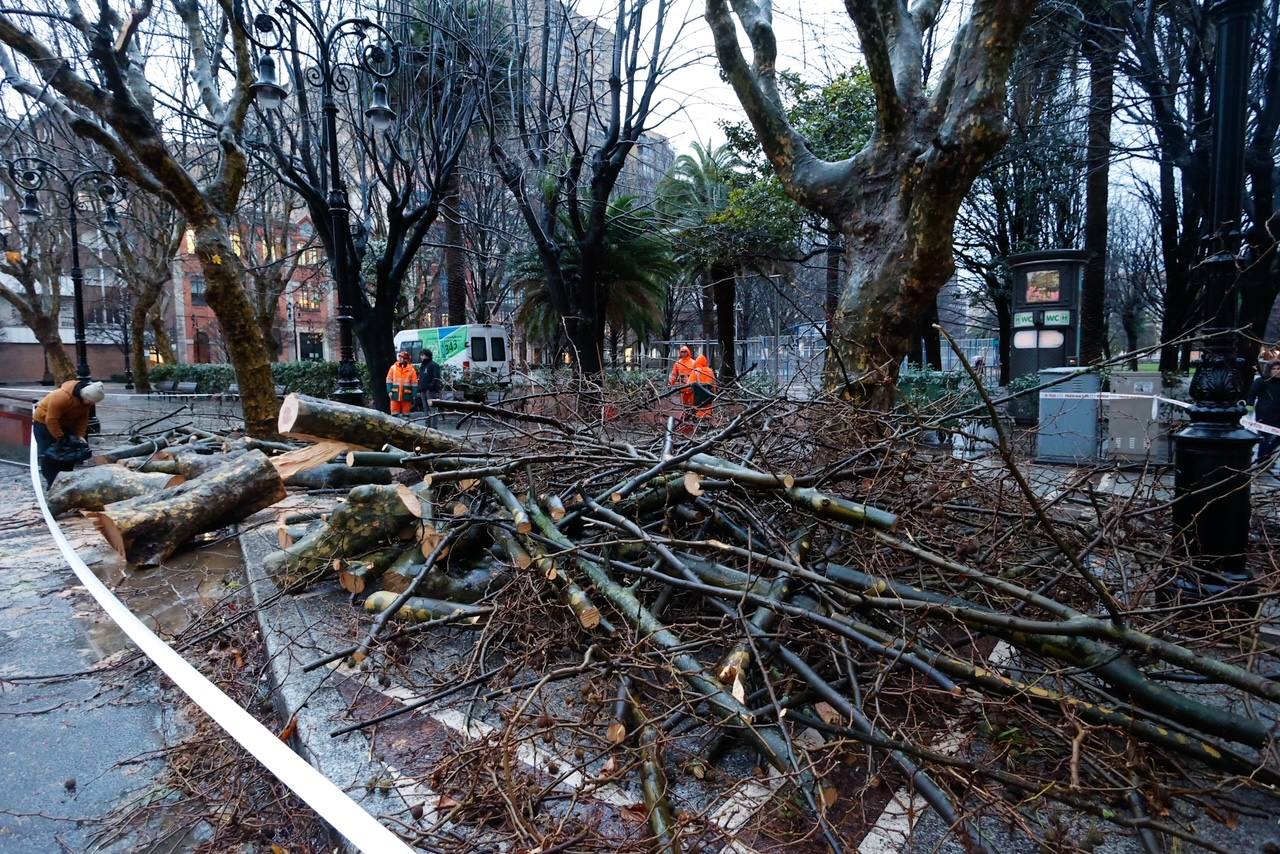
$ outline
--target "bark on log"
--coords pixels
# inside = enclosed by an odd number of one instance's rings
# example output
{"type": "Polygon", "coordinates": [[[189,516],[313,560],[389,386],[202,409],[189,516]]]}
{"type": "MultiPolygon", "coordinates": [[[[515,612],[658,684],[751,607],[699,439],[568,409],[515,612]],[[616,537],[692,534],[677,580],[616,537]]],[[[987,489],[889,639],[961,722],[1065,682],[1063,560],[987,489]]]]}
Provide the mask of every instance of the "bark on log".
{"type": "Polygon", "coordinates": [[[469,448],[465,443],[443,432],[411,423],[388,414],[361,407],[294,394],[287,395],[280,408],[278,426],[280,432],[290,437],[316,441],[331,439],[366,448],[379,448],[385,444],[416,451],[436,453],[465,451],[469,448]]]}
{"type": "Polygon", "coordinates": [[[126,458],[143,457],[154,453],[168,446],[168,437],[158,437],[141,443],[121,446],[102,452],[93,458],[94,463],[103,464],[117,462],[126,458]]]}
{"type": "Polygon", "coordinates": [[[339,585],[352,594],[360,594],[386,570],[399,556],[404,550],[398,547],[390,547],[375,551],[358,559],[337,561],[339,585]]]}
{"type": "Polygon", "coordinates": [[[368,552],[381,544],[395,542],[403,527],[418,520],[405,504],[396,486],[362,485],[351,490],[347,502],[334,510],[325,526],[286,549],[270,554],[264,562],[264,568],[281,588],[291,587],[318,570],[329,566],[334,558],[368,552]]]}
{"type": "Polygon", "coordinates": [[[313,489],[348,487],[369,484],[387,485],[392,482],[393,477],[391,469],[378,467],[352,467],[335,464],[326,464],[298,472],[284,479],[286,486],[313,489]]]}
{"type": "MultiPolygon", "coordinates": [[[[472,612],[477,617],[489,613],[490,609],[464,604],[416,596],[409,598],[391,618],[409,622],[423,622],[427,620],[472,612]]],[[[364,607],[366,611],[381,613],[393,604],[397,595],[387,591],[379,591],[372,594],[365,600],[364,607]]]]}
{"type": "Polygon", "coordinates": [[[176,487],[186,479],[179,475],[137,472],[120,465],[108,464],[79,469],[59,477],[47,498],[50,511],[55,517],[71,509],[100,511],[108,504],[176,487]]]}
{"type": "Polygon", "coordinates": [[[108,505],[102,510],[87,514],[115,550],[134,565],[147,566],[158,564],[170,556],[194,535],[218,529],[238,521],[286,497],[285,488],[269,459],[261,451],[249,451],[204,474],[173,488],[137,498],[108,505]]]}
{"type": "Polygon", "coordinates": [[[190,480],[197,477],[247,453],[247,450],[238,450],[226,453],[199,446],[179,446],[165,449],[158,452],[153,459],[141,469],[145,472],[158,471],[179,474],[190,480]]]}

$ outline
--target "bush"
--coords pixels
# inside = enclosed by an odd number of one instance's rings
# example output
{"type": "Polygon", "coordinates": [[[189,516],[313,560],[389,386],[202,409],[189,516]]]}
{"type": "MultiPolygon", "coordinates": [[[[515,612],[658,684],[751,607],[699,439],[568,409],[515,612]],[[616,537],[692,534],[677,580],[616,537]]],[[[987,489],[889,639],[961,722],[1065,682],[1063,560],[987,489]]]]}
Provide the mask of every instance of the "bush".
{"type": "Polygon", "coordinates": [[[898,392],[899,400],[913,409],[931,412],[940,409],[944,411],[958,411],[970,408],[980,400],[968,375],[961,371],[947,372],[913,368],[901,372],[898,382],[898,392]]]}
{"type": "MultiPolygon", "coordinates": [[[[284,386],[286,392],[295,392],[316,397],[327,398],[332,394],[337,382],[338,366],[336,362],[279,362],[271,364],[274,384],[284,386]]],[[[197,393],[208,394],[226,392],[236,381],[233,367],[228,364],[194,364],[166,363],[152,368],[149,373],[150,381],[154,384],[176,380],[183,382],[197,382],[197,393]]],[[[358,367],[363,390],[366,396],[370,394],[367,366],[359,362],[358,367]]]]}

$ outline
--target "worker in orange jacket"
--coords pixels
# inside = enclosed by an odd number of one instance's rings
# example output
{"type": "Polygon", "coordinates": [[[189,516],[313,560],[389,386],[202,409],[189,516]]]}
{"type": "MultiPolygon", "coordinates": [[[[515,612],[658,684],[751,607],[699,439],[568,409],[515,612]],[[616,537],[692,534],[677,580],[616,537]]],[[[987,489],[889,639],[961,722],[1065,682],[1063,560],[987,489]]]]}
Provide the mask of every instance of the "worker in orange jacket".
{"type": "Polygon", "coordinates": [[[40,400],[33,412],[33,433],[37,444],[39,467],[47,486],[51,486],[58,473],[70,469],[46,457],[45,452],[56,443],[68,442],[83,443],[88,432],[88,427],[95,405],[105,399],[104,383],[81,380],[69,380],[40,400]]]}
{"type": "Polygon", "coordinates": [[[697,406],[695,413],[698,419],[705,419],[711,416],[715,394],[716,375],[711,367],[705,354],[700,354],[695,361],[693,369],[689,375],[689,386],[697,406]]]}
{"type": "Polygon", "coordinates": [[[679,349],[679,357],[674,364],[669,379],[669,386],[675,387],[679,385],[681,402],[684,407],[692,407],[694,402],[693,390],[689,385],[689,376],[693,371],[695,364],[689,347],[682,345],[679,349]]]}
{"type": "Polygon", "coordinates": [[[414,396],[417,390],[418,374],[410,359],[410,354],[406,351],[401,351],[396,362],[389,368],[386,378],[386,387],[390,402],[390,412],[394,415],[408,415],[412,409],[414,396]]]}

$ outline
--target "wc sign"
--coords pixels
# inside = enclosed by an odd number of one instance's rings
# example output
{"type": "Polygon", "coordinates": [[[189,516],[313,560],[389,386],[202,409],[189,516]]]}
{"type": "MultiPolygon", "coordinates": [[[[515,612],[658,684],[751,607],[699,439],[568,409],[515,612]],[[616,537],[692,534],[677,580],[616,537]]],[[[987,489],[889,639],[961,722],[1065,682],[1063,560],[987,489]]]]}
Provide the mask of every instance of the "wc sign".
{"type": "Polygon", "coordinates": [[[1010,347],[1010,364],[1012,377],[1019,377],[1048,368],[1066,367],[1079,363],[1079,309],[1084,253],[1077,250],[1052,250],[1011,256],[1006,260],[1013,274],[1013,317],[1010,347]]]}

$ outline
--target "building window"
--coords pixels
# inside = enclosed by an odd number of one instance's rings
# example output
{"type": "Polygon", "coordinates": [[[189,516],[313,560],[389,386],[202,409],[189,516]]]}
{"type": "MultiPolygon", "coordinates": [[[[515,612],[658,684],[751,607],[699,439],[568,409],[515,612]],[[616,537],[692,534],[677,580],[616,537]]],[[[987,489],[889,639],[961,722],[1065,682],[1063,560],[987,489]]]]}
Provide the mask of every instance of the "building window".
{"type": "Polygon", "coordinates": [[[194,254],[196,245],[196,241],[194,231],[191,229],[187,229],[185,233],[185,238],[186,250],[188,254],[194,254]]]}
{"type": "Polygon", "coordinates": [[[231,244],[233,252],[238,256],[243,257],[243,243],[241,235],[233,233],[231,236],[231,244]]]}
{"type": "Polygon", "coordinates": [[[192,276],[190,280],[191,292],[191,300],[193,305],[206,305],[206,284],[203,276],[192,276]]]}
{"type": "Polygon", "coordinates": [[[313,286],[304,286],[297,291],[296,303],[300,310],[307,311],[316,311],[320,309],[323,300],[323,296],[320,288],[313,286]]]}
{"type": "Polygon", "coordinates": [[[314,246],[301,250],[300,260],[302,265],[307,266],[318,266],[323,262],[322,249],[314,246]]]}

